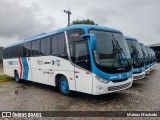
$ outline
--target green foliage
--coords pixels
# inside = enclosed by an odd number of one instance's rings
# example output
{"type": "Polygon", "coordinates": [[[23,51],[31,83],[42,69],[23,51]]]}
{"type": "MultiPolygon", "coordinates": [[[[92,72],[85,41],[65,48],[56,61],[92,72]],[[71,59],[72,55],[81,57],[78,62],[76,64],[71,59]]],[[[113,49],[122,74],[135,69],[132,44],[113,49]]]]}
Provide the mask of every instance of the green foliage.
{"type": "Polygon", "coordinates": [[[78,19],[74,21],[73,20],[72,25],[79,24],[85,24],[96,25],[94,21],[89,19],[83,20],[85,19],[81,20],[78,20],[78,19]]]}
{"type": "Polygon", "coordinates": [[[0,81],[4,81],[5,79],[5,81],[9,80],[13,80],[15,78],[5,75],[0,75],[0,81]]]}

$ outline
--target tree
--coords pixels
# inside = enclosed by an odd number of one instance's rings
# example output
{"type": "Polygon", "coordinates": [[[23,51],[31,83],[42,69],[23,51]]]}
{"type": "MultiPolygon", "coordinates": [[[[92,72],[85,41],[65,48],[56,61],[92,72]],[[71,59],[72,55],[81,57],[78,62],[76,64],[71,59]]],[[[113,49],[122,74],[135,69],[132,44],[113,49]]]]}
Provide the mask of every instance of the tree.
{"type": "Polygon", "coordinates": [[[72,25],[79,24],[85,24],[96,25],[94,21],[89,19],[83,20],[85,19],[81,20],[78,20],[78,19],[74,21],[73,20],[72,25]]]}

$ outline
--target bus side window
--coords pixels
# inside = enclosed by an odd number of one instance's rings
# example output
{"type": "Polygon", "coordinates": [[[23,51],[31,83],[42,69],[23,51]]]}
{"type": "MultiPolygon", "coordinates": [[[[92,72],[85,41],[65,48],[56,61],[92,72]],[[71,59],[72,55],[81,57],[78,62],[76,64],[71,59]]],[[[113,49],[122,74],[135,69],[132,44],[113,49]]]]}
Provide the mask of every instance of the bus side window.
{"type": "Polygon", "coordinates": [[[37,41],[32,41],[32,56],[40,56],[40,40],[35,40],[37,41]]]}
{"type": "Polygon", "coordinates": [[[79,42],[74,42],[74,63],[81,66],[82,67],[88,70],[91,70],[91,66],[89,52],[87,44],[87,41],[81,41],[79,42]]]}
{"type": "Polygon", "coordinates": [[[42,39],[41,40],[41,46],[40,44],[41,48],[40,46],[41,53],[40,51],[41,55],[47,56],[45,55],[50,55],[50,45],[51,47],[50,41],[51,37],[47,37],[42,39]]]}
{"type": "Polygon", "coordinates": [[[23,57],[24,56],[23,51],[23,44],[19,45],[18,45],[16,49],[17,50],[17,54],[16,57],[23,57]]]}
{"type": "Polygon", "coordinates": [[[51,43],[51,54],[54,55],[61,57],[66,58],[67,54],[66,45],[65,40],[64,33],[62,33],[52,36],[51,43]]]}
{"type": "Polygon", "coordinates": [[[27,43],[25,43],[24,46],[24,57],[30,57],[31,55],[31,42],[27,43]]]}

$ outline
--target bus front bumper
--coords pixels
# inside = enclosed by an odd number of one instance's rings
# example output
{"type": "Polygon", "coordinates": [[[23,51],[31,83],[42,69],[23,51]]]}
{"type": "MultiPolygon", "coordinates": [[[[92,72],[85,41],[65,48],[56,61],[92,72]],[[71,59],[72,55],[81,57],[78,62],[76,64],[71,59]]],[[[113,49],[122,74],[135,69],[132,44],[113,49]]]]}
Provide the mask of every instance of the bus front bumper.
{"type": "Polygon", "coordinates": [[[154,68],[154,66],[151,66],[149,70],[151,72],[154,68]]]}
{"type": "Polygon", "coordinates": [[[151,71],[157,66],[157,63],[154,63],[152,67],[153,67],[151,71]]]}
{"type": "Polygon", "coordinates": [[[133,74],[133,80],[139,80],[144,78],[145,76],[145,71],[143,71],[143,72],[135,74],[133,74]]]}
{"type": "Polygon", "coordinates": [[[92,94],[94,95],[98,95],[110,93],[120,91],[131,87],[133,82],[133,77],[129,77],[127,80],[119,82],[115,82],[111,81],[107,84],[102,83],[97,80],[94,80],[95,83],[93,85],[93,89],[92,94]]]}
{"type": "Polygon", "coordinates": [[[150,70],[150,68],[149,68],[145,70],[145,73],[146,75],[149,74],[150,70]]]}

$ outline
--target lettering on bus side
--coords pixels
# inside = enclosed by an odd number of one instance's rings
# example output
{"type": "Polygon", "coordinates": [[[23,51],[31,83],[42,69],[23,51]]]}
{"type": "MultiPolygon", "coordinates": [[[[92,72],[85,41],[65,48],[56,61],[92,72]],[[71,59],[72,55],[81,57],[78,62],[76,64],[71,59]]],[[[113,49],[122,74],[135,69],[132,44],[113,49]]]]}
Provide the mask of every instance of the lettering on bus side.
{"type": "Polygon", "coordinates": [[[8,64],[11,65],[18,65],[18,61],[8,61],[8,64]]]}
{"type": "Polygon", "coordinates": [[[37,60],[37,64],[39,65],[43,65],[44,61],[43,63],[43,60],[37,60]]]}
{"type": "Polygon", "coordinates": [[[44,64],[51,64],[51,62],[44,62],[44,64]]]}
{"type": "Polygon", "coordinates": [[[52,59],[52,65],[56,64],[55,63],[54,59],[53,61],[52,59]]]}
{"type": "Polygon", "coordinates": [[[56,62],[57,66],[60,66],[60,63],[61,61],[57,59],[56,62]]]}
{"type": "Polygon", "coordinates": [[[37,60],[37,64],[39,65],[43,65],[50,64],[54,65],[54,60],[50,61],[52,62],[48,61],[44,62],[43,60],[37,60]]]}
{"type": "Polygon", "coordinates": [[[43,71],[44,74],[54,74],[54,72],[43,71]]]}
{"type": "Polygon", "coordinates": [[[80,38],[80,37],[79,33],[77,33],[69,35],[73,38],[80,38]]]}

